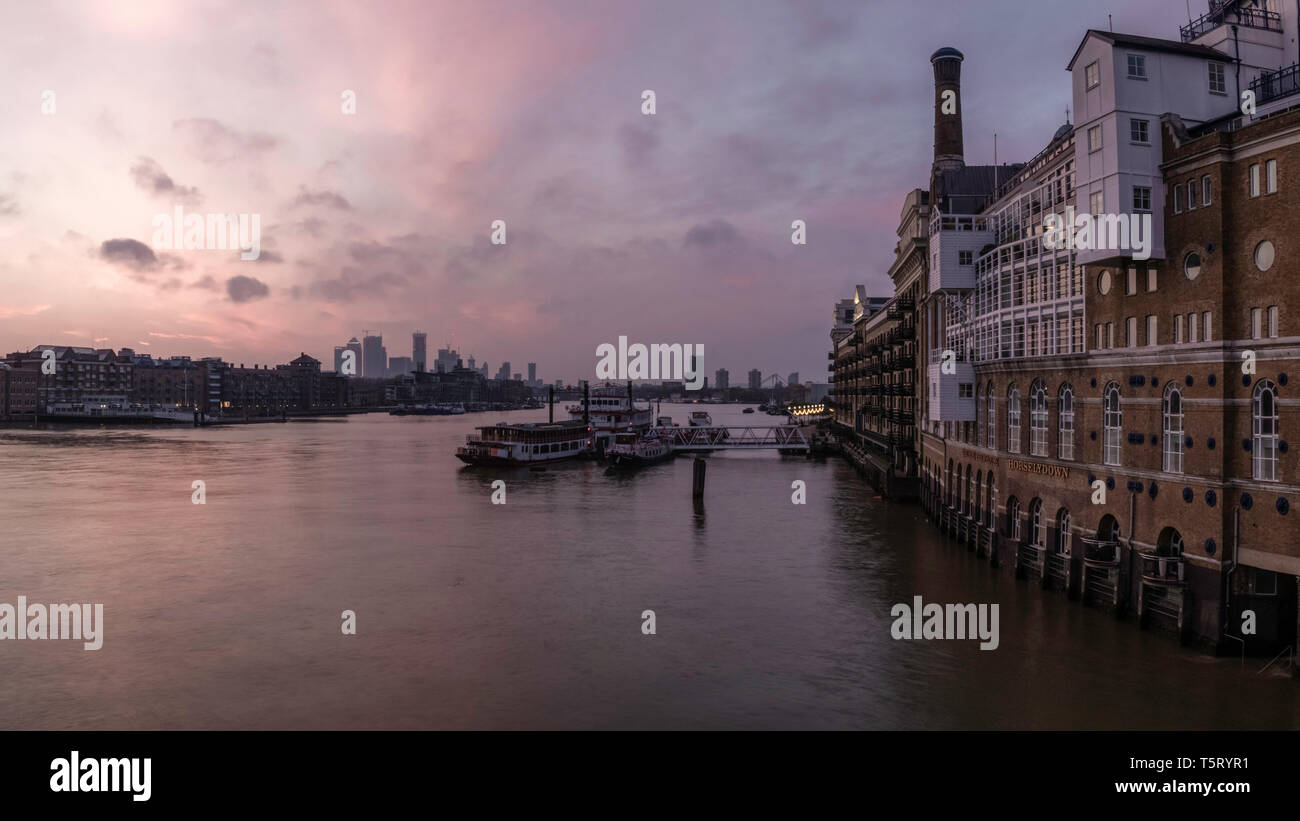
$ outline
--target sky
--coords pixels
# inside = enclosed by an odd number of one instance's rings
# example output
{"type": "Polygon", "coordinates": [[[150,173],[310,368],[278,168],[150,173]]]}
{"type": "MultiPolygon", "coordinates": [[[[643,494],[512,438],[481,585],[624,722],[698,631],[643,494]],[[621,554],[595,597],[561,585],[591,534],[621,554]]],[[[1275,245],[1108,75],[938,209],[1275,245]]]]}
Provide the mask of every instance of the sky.
{"type": "Polygon", "coordinates": [[[428,332],[430,353],[449,344],[495,369],[506,359],[517,373],[534,361],[543,380],[595,378],[596,346],[617,341],[703,345],[703,370],[730,369],[733,385],[751,368],[823,382],[833,305],[860,284],[885,295],[903,197],[927,182],[933,142],[931,52],[944,45],[964,51],[962,102],[967,163],[991,164],[995,131],[1000,162],[1024,161],[1047,145],[1070,105],[1067,63],[1089,27],[1146,35],[1176,39],[1187,17],[1185,0],[1139,0],[1125,3],[934,0],[831,2],[668,0],[409,2],[204,2],[198,1],[0,2],[0,353],[50,344],[127,348],[157,356],[218,356],[238,364],[280,364],[306,351],[332,369],[334,347],[367,330],[382,332],[390,356],[410,356],[412,330],[428,332]],[[249,261],[235,248],[192,248],[156,235],[157,218],[181,214],[242,214],[259,219],[260,255],[249,261]],[[807,244],[791,243],[792,221],[806,222],[807,244]],[[505,244],[491,242],[495,220],[505,221],[505,244]],[[655,93],[655,114],[642,114],[645,90],[655,93]]]}

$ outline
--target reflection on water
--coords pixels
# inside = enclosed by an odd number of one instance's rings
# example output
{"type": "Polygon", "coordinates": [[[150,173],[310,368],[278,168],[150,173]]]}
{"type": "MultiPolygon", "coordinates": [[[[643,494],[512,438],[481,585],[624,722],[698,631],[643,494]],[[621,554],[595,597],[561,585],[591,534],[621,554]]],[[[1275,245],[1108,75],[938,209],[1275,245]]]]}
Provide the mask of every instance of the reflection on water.
{"type": "MultiPolygon", "coordinates": [[[[605,476],[600,465],[573,462],[540,472],[465,468],[451,455],[475,423],[545,419],[545,411],[451,417],[354,417],[342,422],[167,429],[0,429],[0,601],[103,602],[104,649],[86,653],[77,642],[1,642],[0,727],[9,728],[994,728],[1207,728],[1300,726],[1300,688],[1286,677],[1257,677],[1237,661],[1209,658],[1021,581],[943,540],[914,507],[885,505],[844,463],[756,453],[710,455],[704,504],[691,503],[691,459],[677,459],[629,476],[605,476]],[[929,602],[1000,603],[1001,643],[996,651],[979,651],[977,642],[909,642],[890,639],[890,608],[917,595],[929,602]],[[491,505],[491,481],[507,480],[507,504],[491,505]],[[340,613],[357,613],[358,636],[341,635],[340,613]],[[640,613],[655,610],[657,635],[642,636],[640,613]],[[807,483],[807,505],[790,504],[794,479],[807,483]],[[192,481],[206,482],[206,505],[191,504],[192,481]]],[[[710,411],[718,424],[766,424],[775,418],[715,405],[710,411]]],[[[662,409],[684,423],[687,406],[662,409]]]]}

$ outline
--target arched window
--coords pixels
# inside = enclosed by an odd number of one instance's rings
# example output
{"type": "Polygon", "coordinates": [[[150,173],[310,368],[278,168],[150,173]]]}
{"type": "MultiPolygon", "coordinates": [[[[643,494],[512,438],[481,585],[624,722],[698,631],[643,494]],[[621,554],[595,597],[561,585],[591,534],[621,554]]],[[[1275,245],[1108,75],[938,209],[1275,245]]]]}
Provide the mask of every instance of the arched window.
{"type": "Polygon", "coordinates": [[[1017,387],[1012,385],[1008,392],[1008,439],[1007,450],[1011,453],[1020,453],[1020,397],[1017,387]]]}
{"type": "Polygon", "coordinates": [[[1041,548],[1046,546],[1046,527],[1043,520],[1042,507],[1042,503],[1040,499],[1036,498],[1031,501],[1029,513],[1030,519],[1030,543],[1041,548]]]}
{"type": "Polygon", "coordinates": [[[1183,542],[1180,532],[1172,527],[1165,527],[1158,536],[1156,555],[1167,557],[1176,557],[1181,556],[1183,549],[1183,542]]]}
{"type": "Polygon", "coordinates": [[[1056,552],[1062,555],[1071,555],[1070,515],[1067,509],[1063,508],[1057,513],[1057,537],[1056,552]]]}
{"type": "Polygon", "coordinates": [[[1020,504],[1017,498],[1013,496],[1008,499],[1007,506],[1007,534],[1012,540],[1019,541],[1021,538],[1021,517],[1020,504]]]}
{"type": "Polygon", "coordinates": [[[976,473],[975,487],[976,491],[974,507],[974,516],[977,521],[982,522],[983,518],[984,478],[982,470],[976,473]]]}
{"type": "Polygon", "coordinates": [[[1184,418],[1181,391],[1176,385],[1171,383],[1165,390],[1163,400],[1163,471],[1183,474],[1184,418]]]}
{"type": "Polygon", "coordinates": [[[1061,386],[1058,396],[1058,455],[1059,459],[1074,460],[1074,400],[1072,387],[1068,384],[1061,386]]]}
{"type": "Polygon", "coordinates": [[[952,459],[949,459],[946,480],[944,489],[945,493],[946,504],[950,508],[954,507],[954,464],[952,459]]]}
{"type": "Polygon", "coordinates": [[[968,515],[971,513],[972,507],[973,483],[970,465],[967,465],[965,469],[965,498],[963,512],[968,515]]]}
{"type": "Polygon", "coordinates": [[[1121,461],[1122,414],[1120,400],[1120,390],[1117,383],[1111,382],[1105,389],[1103,405],[1103,421],[1104,431],[1103,460],[1105,464],[1119,466],[1121,461]]]}
{"type": "Polygon", "coordinates": [[[1113,542],[1118,541],[1121,537],[1121,530],[1117,520],[1113,515],[1107,514],[1102,519],[1099,525],[1097,533],[1097,540],[1105,542],[1113,542]]]}
{"type": "Polygon", "coordinates": [[[987,437],[986,446],[992,449],[997,449],[996,406],[996,402],[993,383],[989,382],[987,386],[986,397],[987,410],[986,411],[986,433],[987,437]]]}
{"type": "Polygon", "coordinates": [[[1048,416],[1045,387],[1041,380],[1037,380],[1031,385],[1029,398],[1031,435],[1030,444],[1030,454],[1036,456],[1047,456],[1047,432],[1048,416]]]}
{"type": "Polygon", "coordinates": [[[991,470],[987,475],[987,488],[986,497],[985,520],[986,526],[991,529],[995,527],[996,508],[994,501],[994,478],[991,470]]]}
{"type": "Polygon", "coordinates": [[[1257,385],[1254,391],[1252,416],[1253,420],[1253,477],[1258,480],[1271,481],[1278,481],[1278,463],[1279,417],[1277,404],[1278,394],[1276,386],[1270,381],[1264,380],[1257,385]]]}

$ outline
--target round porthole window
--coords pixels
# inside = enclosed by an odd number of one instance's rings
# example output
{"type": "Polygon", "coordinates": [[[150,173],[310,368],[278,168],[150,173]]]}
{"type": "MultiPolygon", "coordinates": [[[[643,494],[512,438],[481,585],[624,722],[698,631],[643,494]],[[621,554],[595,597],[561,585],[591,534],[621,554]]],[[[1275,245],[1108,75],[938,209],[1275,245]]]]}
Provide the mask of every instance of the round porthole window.
{"type": "Polygon", "coordinates": [[[1257,267],[1261,272],[1267,272],[1273,266],[1275,259],[1275,249],[1272,243],[1268,240],[1264,240],[1257,245],[1254,254],[1254,260],[1257,267]]]}
{"type": "Polygon", "coordinates": [[[1188,254],[1185,258],[1184,263],[1184,270],[1186,277],[1190,280],[1194,280],[1199,276],[1201,269],[1201,259],[1198,253],[1193,252],[1188,254]]]}
{"type": "Polygon", "coordinates": [[[1107,295],[1111,288],[1112,279],[1109,270],[1103,270],[1100,274],[1098,280],[1098,289],[1101,295],[1107,295]]]}

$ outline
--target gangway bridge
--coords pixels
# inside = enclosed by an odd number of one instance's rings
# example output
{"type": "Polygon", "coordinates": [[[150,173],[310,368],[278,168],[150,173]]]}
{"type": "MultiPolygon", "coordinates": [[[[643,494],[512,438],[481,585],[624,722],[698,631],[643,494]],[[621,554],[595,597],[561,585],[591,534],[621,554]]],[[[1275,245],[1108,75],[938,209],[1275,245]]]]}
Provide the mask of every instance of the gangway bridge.
{"type": "Polygon", "coordinates": [[[732,427],[724,426],[689,426],[651,427],[651,431],[671,446],[673,452],[705,452],[709,451],[774,449],[793,452],[808,452],[810,445],[799,425],[778,425],[772,426],[732,427]]]}

